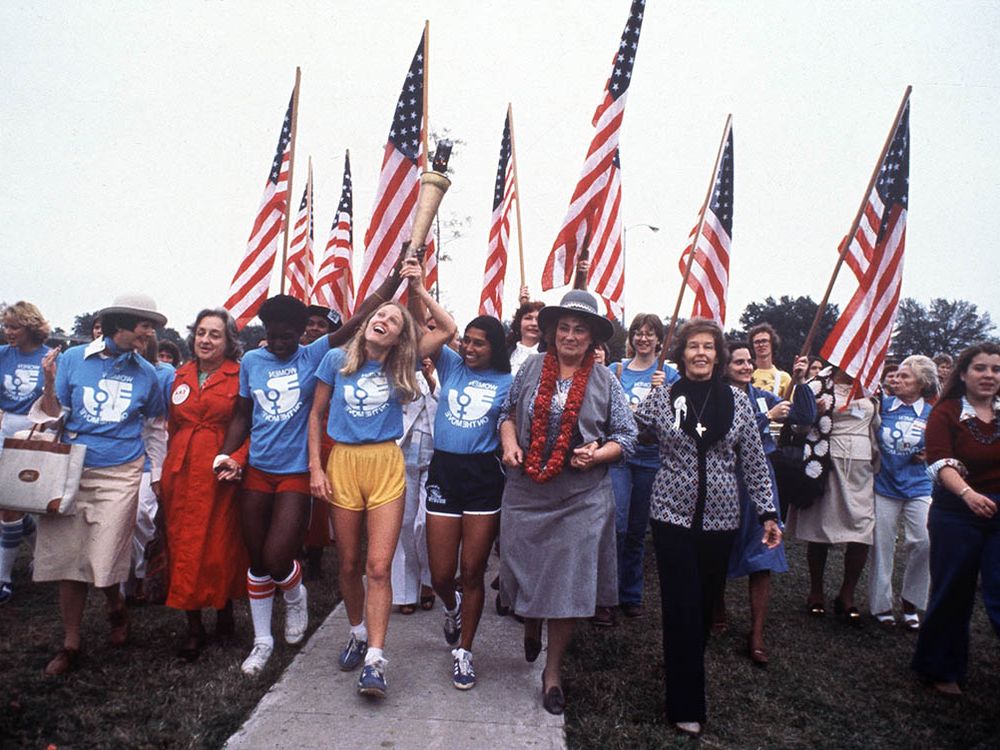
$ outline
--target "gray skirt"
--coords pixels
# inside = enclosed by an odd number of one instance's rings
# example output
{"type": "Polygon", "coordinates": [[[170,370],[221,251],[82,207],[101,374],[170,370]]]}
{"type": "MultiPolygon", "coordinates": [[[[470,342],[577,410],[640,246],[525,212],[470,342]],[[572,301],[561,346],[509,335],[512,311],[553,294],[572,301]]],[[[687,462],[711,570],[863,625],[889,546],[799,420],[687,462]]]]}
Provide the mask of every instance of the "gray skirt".
{"type": "Polygon", "coordinates": [[[501,557],[500,588],[502,601],[522,617],[559,619],[593,616],[596,606],[615,606],[617,602],[617,564],[613,488],[606,467],[599,467],[588,474],[567,470],[546,484],[537,484],[518,469],[508,470],[502,504],[500,542],[501,557]]]}

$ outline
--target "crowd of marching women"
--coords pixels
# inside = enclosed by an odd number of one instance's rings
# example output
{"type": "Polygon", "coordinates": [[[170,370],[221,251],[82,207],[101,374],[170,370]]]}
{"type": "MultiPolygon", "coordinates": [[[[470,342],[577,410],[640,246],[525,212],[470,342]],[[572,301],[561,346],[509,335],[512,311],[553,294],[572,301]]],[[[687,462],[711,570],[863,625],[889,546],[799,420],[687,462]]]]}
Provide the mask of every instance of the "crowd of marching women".
{"type": "MultiPolygon", "coordinates": [[[[2,312],[7,345],[0,347],[2,434],[9,446],[48,436],[86,449],[74,514],[2,512],[0,603],[15,597],[14,558],[30,551],[34,581],[56,581],[64,641],[44,669],[51,676],[75,670],[86,645],[81,623],[90,586],[104,593],[111,644],[124,644],[129,636],[129,597],[153,596],[152,576],[166,582],[161,600],[187,618],[179,656],[195,661],[208,639],[202,612],[213,609],[216,638],[234,636],[233,601],[248,599],[254,645],[240,667],[251,677],[262,670],[273,653],[275,598],[281,598],[285,642],[299,644],[308,630],[307,586],[323,548],[335,539],[340,589],[349,621],[338,668],[359,673],[358,692],[384,697],[391,651],[390,613],[443,607],[443,637],[454,657],[451,682],[462,691],[476,686],[475,636],[484,608],[487,560],[499,550],[497,611],[523,619],[523,656],[534,662],[544,650],[542,705],[553,714],[563,712],[562,661],[579,619],[604,628],[643,615],[643,557],[650,528],[661,596],[667,719],[681,731],[698,735],[706,718],[704,652],[711,631],[727,627],[724,594],[727,578],[748,577],[752,622],[745,653],[761,667],[770,660],[764,629],[773,574],[787,571],[783,536],[806,541],[810,584],[802,603],[812,617],[832,613],[844,623],[917,631],[913,670],[941,693],[960,694],[969,655],[969,624],[979,577],[989,621],[1000,632],[1000,346],[982,342],[952,358],[910,355],[888,374],[881,393],[865,398],[844,371],[806,357],[795,358],[789,374],[775,365],[780,343],[770,325],[754,326],[747,341],[726,341],[718,324],[699,318],[688,320],[670,340],[658,315],[637,314],[627,332],[627,358],[602,365],[598,353],[614,332],[589,292],[572,290],[555,306],[523,299],[509,328],[490,315],[473,318],[462,330],[424,288],[420,263],[407,259],[342,324],[287,295],[272,296],[258,311],[266,333],[259,348],[242,353],[234,321],[225,309],[204,309],[189,327],[190,361],[154,337],[166,320],[147,295],[122,295],[103,310],[92,342],[62,351],[48,347],[49,325],[36,305],[19,301],[2,312]],[[840,587],[830,601],[824,575],[830,546],[846,545],[840,587]],[[900,527],[905,568],[898,603],[891,583],[900,527]],[[870,619],[862,614],[855,592],[867,563],[870,619]],[[410,292],[405,306],[391,300],[401,284],[410,292]]],[[[14,488],[0,486],[0,509],[14,488]]]]}

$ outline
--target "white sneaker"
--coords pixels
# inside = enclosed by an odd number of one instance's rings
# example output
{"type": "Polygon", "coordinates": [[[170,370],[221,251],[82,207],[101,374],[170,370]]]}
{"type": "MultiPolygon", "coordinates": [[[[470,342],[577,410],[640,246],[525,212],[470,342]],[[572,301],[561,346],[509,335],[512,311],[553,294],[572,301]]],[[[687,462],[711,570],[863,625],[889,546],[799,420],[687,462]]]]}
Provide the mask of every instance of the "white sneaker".
{"type": "Polygon", "coordinates": [[[307,592],[303,585],[301,598],[295,603],[286,603],[285,624],[285,637],[286,643],[293,645],[300,643],[303,639],[308,625],[307,592]]]}
{"type": "Polygon", "coordinates": [[[265,642],[257,642],[246,659],[242,662],[241,669],[246,676],[256,676],[263,670],[267,663],[273,652],[273,646],[265,642]]]}

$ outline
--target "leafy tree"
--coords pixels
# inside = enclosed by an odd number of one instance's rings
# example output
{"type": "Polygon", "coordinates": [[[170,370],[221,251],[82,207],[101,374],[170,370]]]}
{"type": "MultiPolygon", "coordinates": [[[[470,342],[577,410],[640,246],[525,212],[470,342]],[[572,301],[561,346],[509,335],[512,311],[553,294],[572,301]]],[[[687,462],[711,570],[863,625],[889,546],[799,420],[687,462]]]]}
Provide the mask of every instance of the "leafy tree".
{"type": "Polygon", "coordinates": [[[85,312],[75,316],[72,332],[73,336],[89,340],[91,336],[93,324],[97,316],[96,312],[85,312]]]}
{"type": "Polygon", "coordinates": [[[988,340],[995,327],[988,312],[980,313],[976,305],[964,300],[949,300],[942,298],[933,298],[928,308],[913,298],[904,298],[900,303],[896,321],[896,328],[892,346],[892,354],[899,358],[912,354],[924,354],[928,356],[944,353],[955,355],[968,346],[981,341],[988,340]]]}
{"type": "MultiPolygon", "coordinates": [[[[783,369],[790,370],[794,357],[800,353],[819,305],[808,296],[791,297],[783,294],[777,301],[771,296],[766,297],[763,302],[748,304],[739,321],[744,330],[748,330],[755,325],[765,322],[770,323],[777,332],[781,340],[780,350],[774,352],[774,360],[783,369]]],[[[817,353],[832,330],[839,316],[839,310],[836,305],[827,304],[811,346],[811,353],[817,353]]]]}
{"type": "Polygon", "coordinates": [[[265,336],[265,331],[263,326],[258,324],[249,324],[242,329],[239,333],[239,339],[245,352],[258,348],[260,342],[265,336]]]}

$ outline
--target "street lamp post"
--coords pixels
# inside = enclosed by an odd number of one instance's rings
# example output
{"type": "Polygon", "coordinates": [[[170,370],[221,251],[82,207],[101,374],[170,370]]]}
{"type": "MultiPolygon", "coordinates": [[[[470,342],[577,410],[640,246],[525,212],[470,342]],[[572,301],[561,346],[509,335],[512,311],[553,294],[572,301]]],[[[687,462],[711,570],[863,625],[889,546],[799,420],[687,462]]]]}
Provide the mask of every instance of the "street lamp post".
{"type": "MultiPolygon", "coordinates": [[[[622,262],[623,278],[625,271],[625,264],[627,257],[626,251],[627,241],[627,234],[629,230],[637,228],[645,228],[654,233],[660,231],[660,227],[645,223],[636,223],[626,227],[623,231],[622,240],[622,262]]],[[[622,310],[622,315],[623,319],[621,322],[624,327],[625,321],[624,303],[623,301],[622,310]]]]}

